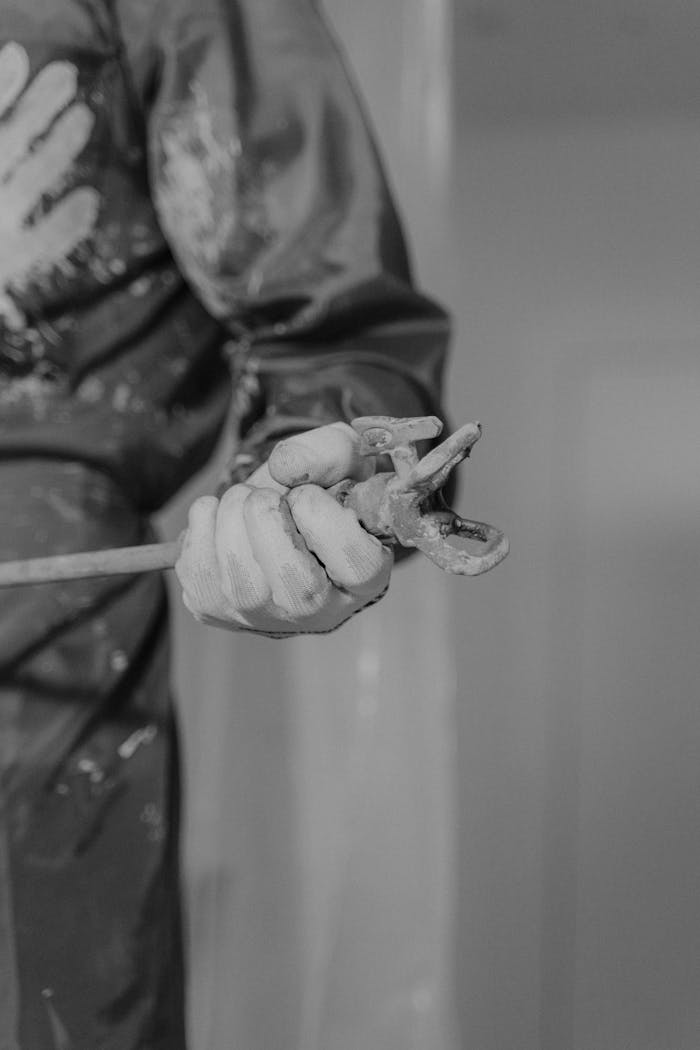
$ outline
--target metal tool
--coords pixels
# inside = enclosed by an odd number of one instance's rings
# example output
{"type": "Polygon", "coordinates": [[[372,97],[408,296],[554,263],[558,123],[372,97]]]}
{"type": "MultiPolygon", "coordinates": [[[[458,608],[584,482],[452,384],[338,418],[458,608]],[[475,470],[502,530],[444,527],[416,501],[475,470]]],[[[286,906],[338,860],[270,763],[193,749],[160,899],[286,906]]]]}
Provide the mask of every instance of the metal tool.
{"type": "MultiPolygon", "coordinates": [[[[361,455],[389,454],[395,472],[379,472],[361,483],[346,479],[329,490],[339,502],[354,509],[363,526],[386,543],[419,549],[447,573],[476,576],[491,569],[506,557],[509,549],[508,539],[494,526],[460,517],[443,502],[441,490],[453,469],[466,458],[482,433],[478,422],[464,425],[421,459],[416,446],[418,441],[436,438],[442,431],[442,422],[436,417],[396,418],[384,416],[368,416],[355,419],[351,424],[360,437],[361,455]],[[475,549],[466,547],[461,540],[475,544],[475,549]]],[[[115,575],[121,575],[173,568],[180,552],[181,540],[169,542],[26,559],[0,564],[0,587],[115,575]]]]}

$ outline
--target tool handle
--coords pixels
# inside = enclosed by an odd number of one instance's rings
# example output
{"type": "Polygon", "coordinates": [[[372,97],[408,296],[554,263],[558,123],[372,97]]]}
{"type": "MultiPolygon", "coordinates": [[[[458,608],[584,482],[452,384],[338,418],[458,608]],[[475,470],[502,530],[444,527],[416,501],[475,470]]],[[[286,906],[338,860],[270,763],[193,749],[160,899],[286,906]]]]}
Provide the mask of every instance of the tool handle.
{"type": "MultiPolygon", "coordinates": [[[[176,540],[152,544],[113,548],[15,560],[0,563],[0,588],[15,586],[120,575],[134,574],[173,568],[181,550],[183,534],[176,540]]],[[[342,502],[354,507],[353,490],[358,487],[355,482],[345,482],[335,487],[342,492],[342,502]]]]}
{"type": "Polygon", "coordinates": [[[172,568],[178,558],[181,540],[152,544],[17,560],[0,564],[0,587],[12,586],[116,575],[138,573],[172,568]]]}
{"type": "MultiPolygon", "coordinates": [[[[119,575],[126,575],[173,568],[180,554],[184,532],[177,540],[145,545],[114,548],[16,560],[0,563],[0,589],[15,586],[119,575]]],[[[363,483],[348,481],[334,487],[337,491],[336,497],[346,505],[354,507],[362,514],[367,512],[367,506],[357,504],[358,494],[363,491],[363,483]]],[[[372,532],[391,542],[391,537],[370,526],[372,532]]],[[[372,490],[370,494],[370,507],[377,497],[372,490]]]]}

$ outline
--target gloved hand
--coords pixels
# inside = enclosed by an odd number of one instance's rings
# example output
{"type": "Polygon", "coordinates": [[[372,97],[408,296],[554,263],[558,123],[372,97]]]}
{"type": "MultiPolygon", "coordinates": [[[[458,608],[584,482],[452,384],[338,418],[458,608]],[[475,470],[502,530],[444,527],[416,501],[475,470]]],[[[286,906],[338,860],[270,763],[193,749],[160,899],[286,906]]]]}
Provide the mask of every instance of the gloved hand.
{"type": "Polygon", "coordinates": [[[375,471],[373,460],[359,456],[359,438],[348,424],[337,422],[283,440],[273,450],[268,460],[243,483],[231,486],[220,499],[209,496],[199,498],[190,507],[189,524],[175,570],[183,589],[183,602],[197,620],[232,630],[246,630],[276,637],[333,630],[360,609],[381,597],[388,587],[393,560],[392,552],[362,528],[353,510],[341,506],[325,489],[346,478],[363,480],[375,471]]]}

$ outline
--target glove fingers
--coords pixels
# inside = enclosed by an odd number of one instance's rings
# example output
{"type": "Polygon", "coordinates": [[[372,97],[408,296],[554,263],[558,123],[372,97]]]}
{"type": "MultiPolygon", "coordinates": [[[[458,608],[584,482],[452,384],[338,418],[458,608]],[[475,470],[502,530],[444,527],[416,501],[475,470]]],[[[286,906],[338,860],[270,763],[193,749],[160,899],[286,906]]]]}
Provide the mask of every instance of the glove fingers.
{"type": "Polygon", "coordinates": [[[269,488],[284,495],[288,490],[288,486],[282,484],[273,478],[270,472],[269,465],[269,461],[266,461],[249,475],[245,482],[246,485],[256,488],[269,488]]]}
{"type": "Polygon", "coordinates": [[[393,554],[380,541],[363,529],[353,511],[343,507],[323,489],[313,485],[304,485],[295,488],[288,493],[286,501],[290,507],[294,521],[306,544],[323,565],[332,582],[359,597],[371,597],[387,587],[393,562],[393,554]]]}
{"type": "Polygon", "coordinates": [[[359,437],[349,425],[341,422],[331,424],[285,439],[275,446],[268,460],[270,476],[281,485],[289,487],[310,483],[327,487],[345,479],[363,480],[375,473],[375,457],[364,457],[359,454],[359,437]]]}
{"type": "Polygon", "coordinates": [[[184,536],[180,555],[174,567],[183,590],[183,603],[199,620],[206,616],[227,617],[232,611],[220,585],[220,574],[214,539],[214,531],[219,501],[214,497],[202,497],[194,501],[189,511],[188,528],[184,536]]]}
{"type": "Polygon", "coordinates": [[[221,588],[233,606],[245,613],[258,612],[271,608],[272,591],[265,574],[256,560],[251,546],[245,519],[244,508],[252,490],[248,485],[240,484],[232,487],[225,492],[219,503],[214,540],[218,564],[221,574],[221,588]]]}
{"type": "Polygon", "coordinates": [[[212,497],[203,497],[194,502],[189,511],[189,525],[175,570],[183,589],[182,602],[199,622],[232,629],[241,628],[272,633],[280,629],[279,612],[274,605],[269,584],[253,556],[243,522],[241,508],[250,491],[246,486],[236,486],[219,501],[212,497]]]}
{"type": "Polygon", "coordinates": [[[267,489],[252,490],[244,504],[243,512],[253,555],[270,584],[274,604],[285,617],[296,620],[311,617],[326,605],[331,598],[331,583],[319,563],[307,549],[295,526],[288,506],[279,494],[267,489]]]}

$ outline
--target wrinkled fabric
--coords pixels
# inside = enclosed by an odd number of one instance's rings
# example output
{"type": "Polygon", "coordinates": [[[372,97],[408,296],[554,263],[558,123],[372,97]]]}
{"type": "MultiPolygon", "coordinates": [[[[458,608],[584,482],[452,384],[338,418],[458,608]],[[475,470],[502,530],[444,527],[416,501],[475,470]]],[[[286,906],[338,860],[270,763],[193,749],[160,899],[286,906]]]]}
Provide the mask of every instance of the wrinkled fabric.
{"type": "MultiPolygon", "coordinates": [[[[336,47],[313,0],[0,0],[0,554],[6,558],[139,542],[149,536],[148,518],[208,459],[234,396],[241,442],[229,476],[250,473],[281,435],[364,413],[417,414],[437,410],[448,328],[443,310],[414,290],[399,224],[370,133],[336,47]]],[[[177,860],[177,754],[168,682],[166,613],[161,582],[152,576],[0,591],[0,1046],[14,1049],[177,1050],[184,1045],[177,860]]]]}
{"type": "MultiPolygon", "coordinates": [[[[0,1046],[16,1048],[182,1048],[184,1027],[177,849],[177,746],[168,686],[168,645],[163,584],[155,574],[0,590],[0,930],[0,1046]]],[[[151,539],[144,523],[110,478],[80,463],[30,459],[5,462],[0,470],[0,556],[4,559],[49,547],[56,552],[151,539]]]]}
{"type": "Polygon", "coordinates": [[[157,509],[209,456],[229,403],[230,386],[222,344],[227,336],[239,370],[260,376],[260,392],[248,408],[243,428],[282,416],[287,430],[296,416],[327,420],[369,407],[426,409],[435,403],[447,332],[443,311],[412,289],[400,229],[361,112],[314,4],[307,0],[160,0],[2,0],[0,79],[12,83],[0,99],[0,162],[9,179],[0,195],[0,212],[13,216],[11,236],[1,247],[0,457],[31,453],[89,460],[118,479],[139,509],[157,509]],[[292,365],[281,377],[279,359],[292,365]]]}

